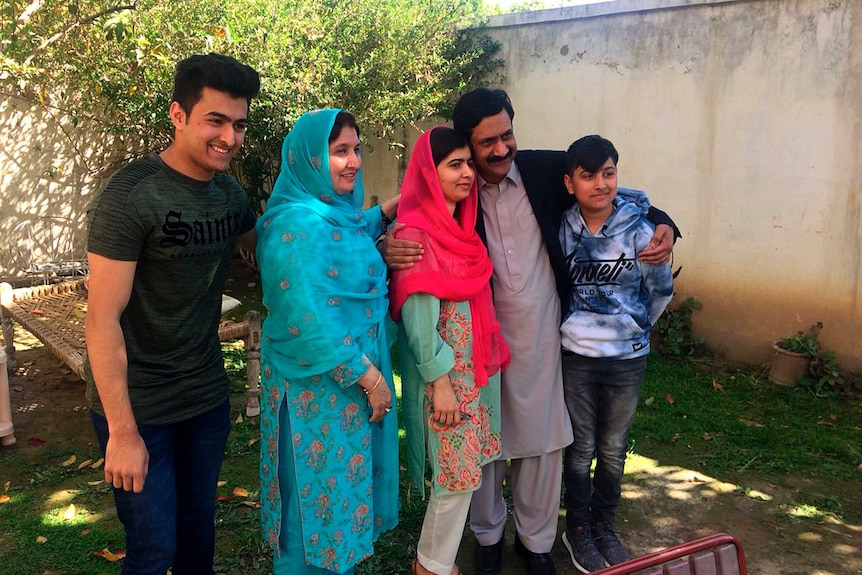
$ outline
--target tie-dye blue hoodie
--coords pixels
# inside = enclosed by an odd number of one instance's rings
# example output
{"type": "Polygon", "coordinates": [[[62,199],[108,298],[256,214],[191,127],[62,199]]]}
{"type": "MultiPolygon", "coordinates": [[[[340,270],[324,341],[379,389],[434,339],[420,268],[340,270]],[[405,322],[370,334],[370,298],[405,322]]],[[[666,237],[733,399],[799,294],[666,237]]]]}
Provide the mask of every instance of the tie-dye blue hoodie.
{"type": "Polygon", "coordinates": [[[655,228],[645,217],[650,204],[644,192],[620,187],[613,202],[614,210],[594,236],[586,226],[577,204],[563,214],[559,235],[565,258],[570,286],[570,300],[563,303],[565,310],[561,333],[562,348],[584,356],[617,359],[638,357],[649,353],[649,334],[652,326],[667,306],[673,294],[673,281],[670,265],[651,265],[638,262],[636,255],[648,246],[655,228]]]}

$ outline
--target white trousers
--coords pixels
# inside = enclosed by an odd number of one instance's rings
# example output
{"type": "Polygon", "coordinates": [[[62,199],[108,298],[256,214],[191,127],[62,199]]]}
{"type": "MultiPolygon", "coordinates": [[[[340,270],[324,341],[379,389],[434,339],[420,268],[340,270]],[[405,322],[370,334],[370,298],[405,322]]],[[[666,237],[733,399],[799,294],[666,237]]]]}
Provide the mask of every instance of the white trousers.
{"type": "Polygon", "coordinates": [[[417,548],[417,558],[422,567],[438,575],[450,575],[457,556],[473,492],[456,492],[439,495],[431,487],[429,499],[417,548]]]}
{"type": "MultiPolygon", "coordinates": [[[[548,553],[552,549],[556,536],[560,505],[563,449],[537,456],[511,460],[511,489],[513,500],[513,514],[518,535],[526,548],[535,553],[548,553]]],[[[495,545],[503,537],[506,519],[506,506],[503,496],[503,484],[506,476],[507,468],[505,460],[496,460],[482,467],[482,485],[473,495],[470,511],[470,526],[481,546],[495,545]]]]}

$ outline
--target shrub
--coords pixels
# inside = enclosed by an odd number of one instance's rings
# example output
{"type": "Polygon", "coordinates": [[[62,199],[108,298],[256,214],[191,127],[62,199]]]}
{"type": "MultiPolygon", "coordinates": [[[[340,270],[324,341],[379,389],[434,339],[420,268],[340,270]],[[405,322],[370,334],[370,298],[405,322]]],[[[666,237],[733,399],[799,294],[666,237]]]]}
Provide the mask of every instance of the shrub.
{"type": "Polygon", "coordinates": [[[678,308],[671,310],[666,310],[653,327],[653,331],[660,336],[661,340],[658,352],[664,356],[683,358],[692,356],[706,344],[702,338],[695,338],[692,331],[692,318],[694,311],[701,308],[702,304],[689,296],[678,308]]]}

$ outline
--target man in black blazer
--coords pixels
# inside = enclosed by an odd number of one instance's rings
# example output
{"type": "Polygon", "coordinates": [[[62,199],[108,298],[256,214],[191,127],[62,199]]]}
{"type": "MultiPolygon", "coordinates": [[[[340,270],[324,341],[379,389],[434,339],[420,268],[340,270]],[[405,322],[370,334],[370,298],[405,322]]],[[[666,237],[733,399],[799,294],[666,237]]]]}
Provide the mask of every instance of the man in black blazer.
{"type": "MultiPolygon", "coordinates": [[[[564,258],[558,235],[562,214],[574,200],[564,187],[565,153],[561,151],[518,151],[512,124],[514,111],[505,91],[481,88],[462,95],[453,112],[454,127],[469,140],[478,177],[481,212],[476,228],[485,241],[494,264],[495,305],[502,330],[512,352],[512,363],[502,376],[502,460],[487,464],[483,469],[483,484],[473,495],[470,524],[477,538],[476,569],[480,575],[495,575],[500,569],[506,515],[502,492],[506,458],[510,459],[516,532],[515,550],[525,561],[530,575],[552,575],[556,572],[550,553],[556,535],[563,450],[573,437],[563,397],[559,340],[560,302],[568,301],[568,283],[564,258]]],[[[638,255],[646,263],[664,263],[670,258],[675,232],[672,221],[664,213],[653,209],[649,217],[657,226],[652,248],[638,255]]],[[[573,561],[585,553],[595,558],[596,569],[604,563],[600,550],[607,545],[620,545],[615,533],[602,533],[603,541],[594,541],[589,529],[576,543],[586,548],[571,550],[573,561]]]]}
{"type": "MultiPolygon", "coordinates": [[[[501,460],[484,465],[482,485],[473,495],[469,520],[477,541],[475,564],[478,575],[495,575],[501,570],[506,510],[502,489],[509,459],[516,531],[515,550],[525,561],[529,575],[556,575],[556,570],[550,554],[555,538],[559,511],[563,450],[572,440],[572,429],[563,395],[559,325],[562,302],[567,302],[569,285],[558,233],[563,212],[574,200],[564,187],[565,152],[544,150],[518,151],[512,124],[514,111],[505,91],[481,88],[462,95],[453,112],[454,127],[469,141],[478,179],[481,212],[476,225],[494,264],[493,287],[498,320],[513,356],[510,367],[501,375],[501,460]]],[[[662,211],[651,209],[650,218],[657,228],[650,248],[637,256],[646,263],[660,264],[669,261],[676,231],[672,221],[662,211]]],[[[388,237],[383,249],[387,263],[394,267],[411,265],[420,255],[422,246],[388,237]]],[[[589,548],[577,552],[599,553],[589,532],[577,542],[589,548]]],[[[612,532],[612,540],[601,543],[620,544],[612,532]]]]}

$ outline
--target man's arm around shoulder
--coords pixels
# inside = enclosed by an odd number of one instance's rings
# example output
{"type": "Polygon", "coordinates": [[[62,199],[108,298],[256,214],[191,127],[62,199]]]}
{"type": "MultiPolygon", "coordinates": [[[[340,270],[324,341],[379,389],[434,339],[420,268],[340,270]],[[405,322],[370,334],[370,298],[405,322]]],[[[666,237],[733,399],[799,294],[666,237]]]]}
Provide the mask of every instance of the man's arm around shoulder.
{"type": "Polygon", "coordinates": [[[148,470],[148,451],[139,433],[129,398],[127,379],[127,357],[124,337],[120,324],[120,318],[130,299],[137,262],[113,260],[88,251],[89,275],[88,309],[85,326],[87,351],[91,369],[108,424],[109,435],[104,466],[105,479],[115,487],[134,492],[142,491],[148,470]]]}

